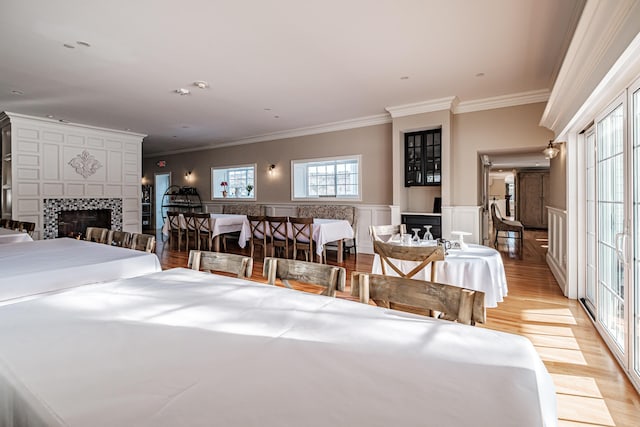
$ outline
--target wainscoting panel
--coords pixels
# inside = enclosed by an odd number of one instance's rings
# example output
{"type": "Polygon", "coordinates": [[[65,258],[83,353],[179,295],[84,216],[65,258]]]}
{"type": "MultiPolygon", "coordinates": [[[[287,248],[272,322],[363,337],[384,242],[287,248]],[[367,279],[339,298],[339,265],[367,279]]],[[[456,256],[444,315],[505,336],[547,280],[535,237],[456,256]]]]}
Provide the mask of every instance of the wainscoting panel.
{"type": "Polygon", "coordinates": [[[482,216],[482,206],[446,206],[442,208],[442,236],[447,239],[455,238],[451,234],[452,231],[462,231],[472,233],[471,235],[464,238],[466,243],[482,244],[481,238],[482,236],[481,228],[482,216]]]}
{"type": "Polygon", "coordinates": [[[566,276],[567,244],[567,232],[566,225],[567,211],[547,206],[548,214],[548,249],[546,257],[547,263],[557,281],[565,296],[568,296],[566,276]]]}

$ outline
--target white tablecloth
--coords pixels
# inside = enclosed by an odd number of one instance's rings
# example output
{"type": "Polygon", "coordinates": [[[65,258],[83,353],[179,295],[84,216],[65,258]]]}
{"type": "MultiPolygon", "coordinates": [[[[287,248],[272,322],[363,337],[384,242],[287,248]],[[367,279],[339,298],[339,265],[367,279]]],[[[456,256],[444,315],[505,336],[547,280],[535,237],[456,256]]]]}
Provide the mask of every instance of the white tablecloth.
{"type": "Polygon", "coordinates": [[[556,425],[556,406],[553,382],[531,343],[523,337],[311,294],[181,268],[146,276],[83,287],[0,308],[0,425],[11,425],[12,419],[28,419],[20,426],[226,426],[259,426],[352,427],[357,426],[536,427],[556,425]]]}
{"type": "MultiPolygon", "coordinates": [[[[314,218],[313,237],[315,244],[317,256],[322,256],[323,250],[326,243],[332,242],[340,240],[353,238],[354,232],[349,222],[345,220],[314,218]]],[[[239,242],[240,247],[244,248],[251,235],[250,224],[245,217],[245,222],[240,235],[239,242]]],[[[293,232],[289,225],[288,231],[289,237],[293,239],[293,232]]]]}
{"type": "MultiPolygon", "coordinates": [[[[468,244],[469,248],[465,250],[449,249],[445,260],[436,262],[436,282],[448,284],[485,292],[485,306],[489,308],[497,307],[498,302],[502,302],[508,291],[506,277],[501,256],[495,249],[480,245],[468,244]]],[[[394,260],[394,264],[399,267],[402,272],[410,272],[419,262],[394,260]]],[[[379,255],[375,255],[371,272],[378,274],[382,273],[379,255]]],[[[430,266],[417,274],[412,278],[423,280],[430,280],[430,266]]],[[[388,275],[398,275],[387,265],[386,269],[388,275]]]]}
{"type": "Polygon", "coordinates": [[[23,242],[29,242],[34,241],[28,233],[10,229],[2,228],[0,226],[0,244],[12,243],[23,242]]]}
{"type": "Polygon", "coordinates": [[[8,300],[76,286],[135,276],[160,271],[161,267],[157,255],[149,253],[68,238],[42,240],[4,245],[0,245],[0,302],[8,300]]]}
{"type": "MultiPolygon", "coordinates": [[[[241,231],[247,215],[223,214],[211,213],[210,216],[213,220],[211,221],[212,233],[214,237],[219,235],[232,232],[241,231]]],[[[165,236],[169,236],[169,229],[170,227],[168,219],[164,221],[162,231],[165,236]]],[[[179,214],[179,219],[181,228],[186,229],[186,222],[183,214],[179,214]]]]}

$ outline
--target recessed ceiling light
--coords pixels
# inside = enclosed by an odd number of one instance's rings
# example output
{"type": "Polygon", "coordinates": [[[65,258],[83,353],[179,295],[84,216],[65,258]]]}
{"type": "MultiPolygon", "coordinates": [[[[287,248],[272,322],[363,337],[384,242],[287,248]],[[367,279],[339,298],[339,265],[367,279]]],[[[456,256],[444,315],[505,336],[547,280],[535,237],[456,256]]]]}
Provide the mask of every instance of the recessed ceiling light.
{"type": "Polygon", "coordinates": [[[205,89],[209,87],[209,84],[205,81],[195,81],[194,84],[197,87],[201,89],[205,89]]]}
{"type": "Polygon", "coordinates": [[[127,131],[131,131],[131,129],[130,128],[126,128],[123,130],[127,131]]]}
{"type": "Polygon", "coordinates": [[[485,73],[481,72],[476,74],[475,73],[475,77],[481,77],[485,76],[485,73]]]}
{"type": "Polygon", "coordinates": [[[409,76],[403,76],[399,78],[402,80],[408,80],[409,78],[409,76]]]}
{"type": "Polygon", "coordinates": [[[24,93],[23,91],[19,90],[13,90],[12,89],[11,94],[16,95],[23,95],[24,93]]]}
{"type": "Polygon", "coordinates": [[[275,116],[273,117],[277,119],[281,117],[279,115],[275,115],[275,116]]]}
{"type": "Polygon", "coordinates": [[[70,49],[75,49],[75,46],[74,46],[70,44],[64,43],[66,44],[63,44],[64,47],[70,49]]]}
{"type": "Polygon", "coordinates": [[[539,165],[539,163],[535,163],[535,166],[538,167],[539,165]]]}
{"type": "Polygon", "coordinates": [[[503,170],[501,169],[497,170],[500,172],[503,172],[503,170]]]}
{"type": "Polygon", "coordinates": [[[180,88],[178,89],[176,89],[175,92],[176,93],[182,96],[189,95],[191,93],[188,89],[180,88]]]}
{"type": "Polygon", "coordinates": [[[68,120],[62,119],[57,120],[62,123],[70,123],[68,120]]]}
{"type": "Polygon", "coordinates": [[[54,116],[52,115],[46,115],[46,117],[52,119],[50,118],[54,118],[54,116]]]}
{"type": "Polygon", "coordinates": [[[269,108],[264,108],[264,111],[270,111],[273,109],[269,108]]]}
{"type": "Polygon", "coordinates": [[[83,41],[77,41],[76,43],[81,46],[85,47],[89,47],[92,46],[88,43],[83,41]]]}
{"type": "Polygon", "coordinates": [[[171,136],[174,138],[177,138],[177,136],[175,135],[171,136]]]}
{"type": "Polygon", "coordinates": [[[184,129],[188,129],[189,127],[190,126],[185,126],[187,125],[181,127],[184,129]]]}

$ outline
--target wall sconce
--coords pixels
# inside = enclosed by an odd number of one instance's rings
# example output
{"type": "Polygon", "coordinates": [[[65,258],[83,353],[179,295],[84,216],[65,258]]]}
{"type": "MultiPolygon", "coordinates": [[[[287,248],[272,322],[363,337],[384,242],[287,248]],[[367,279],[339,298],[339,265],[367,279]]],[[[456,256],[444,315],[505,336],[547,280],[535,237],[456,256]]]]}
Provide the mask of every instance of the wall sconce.
{"type": "Polygon", "coordinates": [[[274,171],[274,170],[276,167],[276,165],[274,164],[270,164],[268,168],[268,171],[269,175],[273,175],[274,171]]]}
{"type": "Polygon", "coordinates": [[[545,156],[546,159],[552,159],[556,157],[560,150],[554,147],[553,144],[553,140],[550,140],[549,143],[546,148],[542,151],[545,156]]]}
{"type": "Polygon", "coordinates": [[[192,171],[190,170],[185,173],[185,177],[186,181],[190,182],[192,177],[192,171]]]}

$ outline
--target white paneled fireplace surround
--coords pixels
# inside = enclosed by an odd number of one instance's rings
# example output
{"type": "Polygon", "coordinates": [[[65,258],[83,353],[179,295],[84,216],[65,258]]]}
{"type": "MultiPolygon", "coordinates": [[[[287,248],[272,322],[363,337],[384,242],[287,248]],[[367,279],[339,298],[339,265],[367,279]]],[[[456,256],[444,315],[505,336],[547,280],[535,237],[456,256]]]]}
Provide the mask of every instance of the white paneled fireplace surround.
{"type": "Polygon", "coordinates": [[[0,115],[0,125],[2,132],[4,178],[2,204],[2,215],[16,220],[36,223],[35,238],[58,238],[58,213],[62,210],[73,211],[103,209],[109,209],[112,229],[134,232],[141,232],[141,204],[140,193],[142,140],[145,135],[78,124],[64,123],[51,119],[34,117],[6,112],[0,115]]]}

